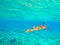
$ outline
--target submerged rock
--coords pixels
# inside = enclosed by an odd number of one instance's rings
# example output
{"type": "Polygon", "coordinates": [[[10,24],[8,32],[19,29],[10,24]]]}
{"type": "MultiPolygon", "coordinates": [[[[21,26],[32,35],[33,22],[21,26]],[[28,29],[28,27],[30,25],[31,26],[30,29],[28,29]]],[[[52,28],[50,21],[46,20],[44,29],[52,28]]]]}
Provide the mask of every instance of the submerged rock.
{"type": "Polygon", "coordinates": [[[0,43],[5,43],[1,40],[0,38],[0,43]]]}
{"type": "Polygon", "coordinates": [[[17,40],[15,38],[9,41],[9,42],[13,43],[17,40]]]}
{"type": "Polygon", "coordinates": [[[38,45],[42,45],[39,43],[35,44],[38,45]]]}
{"type": "Polygon", "coordinates": [[[10,43],[10,45],[22,45],[23,44],[22,41],[19,41],[14,38],[15,39],[13,39],[9,41],[10,43]]]}

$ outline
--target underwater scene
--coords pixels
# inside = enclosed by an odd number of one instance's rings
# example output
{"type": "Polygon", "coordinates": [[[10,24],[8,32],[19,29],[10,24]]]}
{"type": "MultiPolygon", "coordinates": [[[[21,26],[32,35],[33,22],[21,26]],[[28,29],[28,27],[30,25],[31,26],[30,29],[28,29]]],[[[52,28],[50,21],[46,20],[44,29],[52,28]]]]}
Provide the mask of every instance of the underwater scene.
{"type": "Polygon", "coordinates": [[[0,0],[0,45],[60,45],[60,0],[0,0]]]}

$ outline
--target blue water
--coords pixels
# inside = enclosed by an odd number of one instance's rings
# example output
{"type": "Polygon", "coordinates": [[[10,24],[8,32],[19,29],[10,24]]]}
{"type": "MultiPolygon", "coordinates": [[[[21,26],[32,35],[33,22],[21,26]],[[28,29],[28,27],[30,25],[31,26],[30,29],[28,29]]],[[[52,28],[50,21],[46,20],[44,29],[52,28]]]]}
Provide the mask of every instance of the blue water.
{"type": "MultiPolygon", "coordinates": [[[[15,20],[0,20],[0,27],[4,29],[5,28],[17,28],[21,29],[32,28],[34,26],[38,26],[42,25],[42,21],[27,21],[15,20]]],[[[52,29],[55,30],[57,29],[58,32],[60,29],[59,30],[60,24],[60,22],[45,22],[45,24],[47,27],[52,29]]]]}
{"type": "Polygon", "coordinates": [[[26,29],[30,29],[34,26],[38,26],[42,25],[42,21],[28,21],[14,20],[0,20],[0,44],[3,45],[60,45],[60,22],[51,22],[51,21],[49,22],[45,22],[46,27],[47,25],[47,30],[42,30],[34,32],[29,33],[25,32],[26,29]],[[7,39],[7,37],[8,37],[8,38],[7,39]]]}

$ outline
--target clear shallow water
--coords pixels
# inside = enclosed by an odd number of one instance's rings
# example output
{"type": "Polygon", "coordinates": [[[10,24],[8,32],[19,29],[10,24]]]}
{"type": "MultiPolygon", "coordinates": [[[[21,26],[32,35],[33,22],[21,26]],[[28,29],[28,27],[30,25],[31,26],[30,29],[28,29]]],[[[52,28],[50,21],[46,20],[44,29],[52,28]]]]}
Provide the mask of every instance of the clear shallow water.
{"type": "Polygon", "coordinates": [[[60,45],[60,0],[0,0],[0,45],[60,45]],[[45,21],[47,28],[47,30],[43,30],[43,29],[39,31],[35,31],[30,33],[26,33],[25,30],[28,29],[32,28],[34,26],[38,26],[42,25],[42,22],[45,21]]]}
{"type": "Polygon", "coordinates": [[[42,22],[38,22],[34,21],[36,22],[32,21],[34,22],[30,21],[13,21],[9,20],[11,21],[7,20],[3,21],[4,20],[0,20],[0,45],[60,45],[60,27],[59,29],[60,25],[60,22],[45,22],[48,29],[46,30],[42,30],[29,33],[25,32],[26,29],[29,29],[33,27],[34,26],[38,26],[42,24],[42,22]]]}

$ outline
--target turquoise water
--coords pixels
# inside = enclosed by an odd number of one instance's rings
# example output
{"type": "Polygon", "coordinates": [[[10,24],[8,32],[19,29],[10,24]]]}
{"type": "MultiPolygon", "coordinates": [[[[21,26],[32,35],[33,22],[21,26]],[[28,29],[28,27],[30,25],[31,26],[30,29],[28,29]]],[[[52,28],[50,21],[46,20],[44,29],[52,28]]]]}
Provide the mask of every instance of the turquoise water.
{"type": "Polygon", "coordinates": [[[25,20],[30,21],[28,20],[33,21],[60,21],[60,0],[12,0],[14,1],[10,0],[0,0],[0,19],[13,20],[25,20]]]}
{"type": "Polygon", "coordinates": [[[60,0],[0,0],[0,45],[60,45],[60,0]],[[29,33],[25,32],[27,29],[32,29],[34,25],[35,26],[41,26],[43,21],[44,22],[45,22],[46,27],[47,25],[47,29],[46,30],[42,29],[38,31],[30,32],[29,33]]]}

